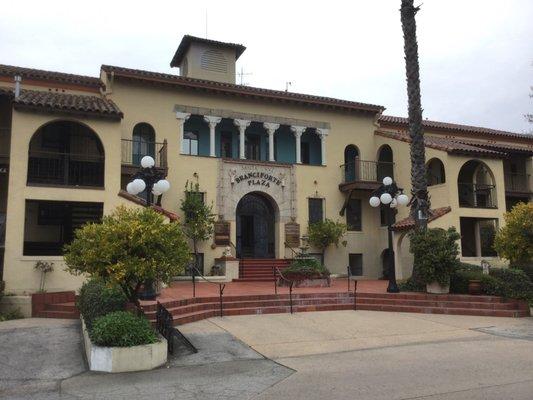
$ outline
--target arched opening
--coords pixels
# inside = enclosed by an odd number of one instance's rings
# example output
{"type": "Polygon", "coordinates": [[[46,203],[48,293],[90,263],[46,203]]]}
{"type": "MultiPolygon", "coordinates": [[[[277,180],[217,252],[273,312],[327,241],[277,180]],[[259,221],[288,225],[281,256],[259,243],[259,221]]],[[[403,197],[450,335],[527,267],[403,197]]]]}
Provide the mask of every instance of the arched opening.
{"type": "Polygon", "coordinates": [[[495,181],[491,170],[486,164],[478,160],[470,160],[463,165],[458,175],[458,182],[459,204],[462,207],[469,207],[492,208],[496,208],[496,202],[495,181]]]}
{"type": "Polygon", "coordinates": [[[385,177],[390,177],[394,179],[393,162],[393,151],[389,145],[382,145],[378,152],[377,175],[378,182],[380,181],[385,177]]]}
{"type": "Polygon", "coordinates": [[[236,246],[238,258],[275,258],[275,233],[276,209],[273,200],[262,193],[256,192],[252,192],[243,196],[237,205],[236,212],[236,246]]]}
{"type": "Polygon", "coordinates": [[[29,153],[27,183],[32,184],[59,186],[104,187],[104,167],[105,157],[102,143],[94,131],[80,123],[72,121],[55,121],[43,126],[36,131],[29,144],[29,153]]]}
{"type": "Polygon", "coordinates": [[[426,169],[427,185],[430,186],[441,184],[445,183],[445,172],[444,165],[441,160],[437,158],[432,158],[434,159],[429,160],[427,164],[426,169]]]}
{"type": "Polygon", "coordinates": [[[142,122],[135,125],[132,136],[132,157],[133,165],[140,165],[140,160],[145,156],[150,156],[156,159],[155,150],[155,130],[149,123],[142,122]]]}
{"type": "Polygon", "coordinates": [[[348,182],[358,180],[359,176],[359,160],[360,156],[358,148],[354,145],[349,145],[345,147],[344,154],[344,166],[345,182],[348,182]]]}

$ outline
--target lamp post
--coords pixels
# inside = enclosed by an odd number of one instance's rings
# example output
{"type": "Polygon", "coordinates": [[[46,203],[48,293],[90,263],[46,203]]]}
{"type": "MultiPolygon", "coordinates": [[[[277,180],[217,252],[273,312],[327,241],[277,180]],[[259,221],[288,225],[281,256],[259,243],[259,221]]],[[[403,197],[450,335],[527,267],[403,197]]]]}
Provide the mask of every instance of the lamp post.
{"type": "Polygon", "coordinates": [[[388,246],[389,250],[388,271],[389,283],[387,288],[387,292],[392,293],[398,293],[399,289],[396,282],[395,267],[392,233],[392,229],[393,209],[399,206],[404,206],[408,204],[409,200],[408,196],[403,193],[403,189],[399,188],[398,187],[391,177],[385,177],[382,182],[383,184],[373,192],[369,202],[371,206],[375,208],[381,205],[386,211],[386,215],[388,230],[388,246]]]}
{"type": "MultiPolygon", "coordinates": [[[[146,190],[146,206],[150,207],[152,203],[151,200],[151,194],[159,196],[168,191],[170,184],[165,178],[165,174],[155,168],[155,160],[150,156],[144,156],[141,160],[141,167],[133,176],[133,180],[127,185],[126,189],[129,194],[136,195],[146,190]]],[[[139,297],[144,300],[153,300],[156,298],[156,294],[152,280],[146,280],[144,283],[144,290],[139,297]]]]}

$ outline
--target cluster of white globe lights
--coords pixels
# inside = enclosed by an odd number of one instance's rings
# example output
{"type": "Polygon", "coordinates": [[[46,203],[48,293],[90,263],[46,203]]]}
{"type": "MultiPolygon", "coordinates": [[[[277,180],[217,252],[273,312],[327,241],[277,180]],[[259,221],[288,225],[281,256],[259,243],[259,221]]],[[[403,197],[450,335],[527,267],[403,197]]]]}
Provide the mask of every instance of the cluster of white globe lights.
{"type": "MultiPolygon", "coordinates": [[[[129,194],[136,195],[142,192],[146,189],[146,184],[144,180],[138,178],[127,184],[126,190],[129,194]]],[[[162,179],[154,183],[152,190],[152,195],[158,196],[168,191],[170,187],[170,183],[165,179],[162,179]]],[[[141,160],[141,168],[152,168],[155,164],[155,160],[150,156],[144,156],[141,160]]]]}
{"type": "MultiPolygon", "coordinates": [[[[373,207],[377,207],[381,204],[388,205],[392,208],[396,208],[399,205],[404,206],[408,204],[409,200],[408,196],[402,193],[394,198],[389,193],[385,192],[380,195],[380,197],[372,196],[369,200],[370,205],[373,207]]],[[[392,185],[393,181],[392,177],[385,177],[382,182],[385,187],[392,185]]]]}

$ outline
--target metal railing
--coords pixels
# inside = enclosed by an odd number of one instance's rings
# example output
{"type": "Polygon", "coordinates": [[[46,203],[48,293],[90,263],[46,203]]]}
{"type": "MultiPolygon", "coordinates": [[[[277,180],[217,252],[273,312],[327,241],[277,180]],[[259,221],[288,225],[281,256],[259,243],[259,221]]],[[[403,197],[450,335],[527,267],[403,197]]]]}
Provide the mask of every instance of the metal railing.
{"type": "Polygon", "coordinates": [[[523,192],[525,193],[533,191],[533,185],[531,184],[530,175],[528,174],[509,173],[504,175],[505,183],[505,187],[506,191],[519,192],[523,192]]]}
{"type": "Polygon", "coordinates": [[[495,197],[496,199],[496,190],[495,185],[467,183],[458,183],[459,199],[459,207],[496,208],[495,197]]]}
{"type": "Polygon", "coordinates": [[[156,311],[156,328],[159,333],[167,340],[167,351],[172,355],[174,351],[174,343],[173,341],[174,337],[178,338],[181,342],[185,344],[193,353],[197,353],[198,351],[194,345],[174,326],[173,317],[171,313],[158,301],[156,311]]]}
{"type": "Polygon", "coordinates": [[[196,276],[198,276],[208,283],[218,285],[219,287],[219,312],[220,310],[219,316],[222,317],[223,315],[223,293],[226,285],[223,283],[217,282],[213,282],[209,280],[202,274],[198,271],[196,267],[190,267],[193,272],[192,276],[193,290],[193,298],[196,297],[196,276]]]}
{"type": "Polygon", "coordinates": [[[278,268],[274,266],[275,267],[272,267],[274,279],[275,293],[277,296],[278,292],[278,277],[287,282],[288,282],[289,286],[289,297],[290,313],[293,314],[293,301],[292,294],[294,282],[295,281],[287,279],[278,268]]]}
{"type": "MultiPolygon", "coordinates": [[[[348,293],[350,293],[351,287],[351,286],[350,282],[353,275],[352,275],[350,266],[347,266],[347,279],[348,289],[348,293]]],[[[354,289],[353,291],[354,303],[353,307],[355,312],[357,308],[356,305],[356,294],[358,281],[355,278],[354,281],[354,289]]]]}
{"type": "Polygon", "coordinates": [[[139,166],[142,158],[147,155],[152,156],[155,161],[155,167],[163,168],[167,168],[167,141],[159,142],[149,142],[127,139],[121,139],[121,160],[122,164],[127,165],[139,166]]]}
{"type": "Polygon", "coordinates": [[[342,174],[342,182],[347,183],[357,181],[379,182],[386,176],[394,177],[394,163],[392,162],[374,161],[358,160],[344,164],[340,166],[342,174]]]}
{"type": "Polygon", "coordinates": [[[104,184],[104,156],[96,154],[86,154],[64,153],[49,151],[37,151],[31,150],[29,154],[27,183],[42,184],[73,186],[81,186],[102,187],[104,184]]]}

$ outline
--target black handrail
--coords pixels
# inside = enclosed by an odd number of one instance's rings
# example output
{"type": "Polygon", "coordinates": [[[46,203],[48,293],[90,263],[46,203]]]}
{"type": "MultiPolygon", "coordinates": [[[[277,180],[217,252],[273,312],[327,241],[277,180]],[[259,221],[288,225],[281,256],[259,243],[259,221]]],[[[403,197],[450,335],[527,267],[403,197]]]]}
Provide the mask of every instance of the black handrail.
{"type": "MultiPolygon", "coordinates": [[[[354,276],[351,273],[350,266],[347,266],[347,279],[348,289],[348,293],[350,293],[350,281],[352,276],[354,276]]],[[[358,282],[355,278],[354,283],[354,312],[356,309],[356,296],[357,284],[358,282]]]]}
{"type": "Polygon", "coordinates": [[[278,276],[285,281],[289,283],[289,294],[290,308],[290,312],[292,315],[293,311],[293,304],[292,293],[294,281],[290,280],[284,276],[278,268],[274,266],[273,269],[275,292],[276,296],[278,294],[277,287],[277,278],[278,276]]]}
{"type": "Polygon", "coordinates": [[[291,250],[294,255],[298,255],[299,254],[296,250],[295,251],[293,247],[288,244],[289,243],[285,241],[284,243],[285,247],[287,247],[291,250]]]}
{"type": "Polygon", "coordinates": [[[224,290],[226,285],[223,283],[217,282],[213,282],[209,280],[194,267],[190,267],[194,271],[193,278],[193,297],[195,297],[195,276],[197,275],[201,278],[208,283],[215,284],[219,286],[219,303],[220,317],[224,316],[223,315],[223,298],[222,300],[224,290]]]}
{"type": "Polygon", "coordinates": [[[156,328],[159,333],[167,340],[167,351],[172,355],[174,351],[173,341],[173,337],[176,337],[184,343],[193,353],[197,353],[198,351],[192,343],[174,326],[173,317],[171,313],[158,301],[156,311],[156,328]]]}

